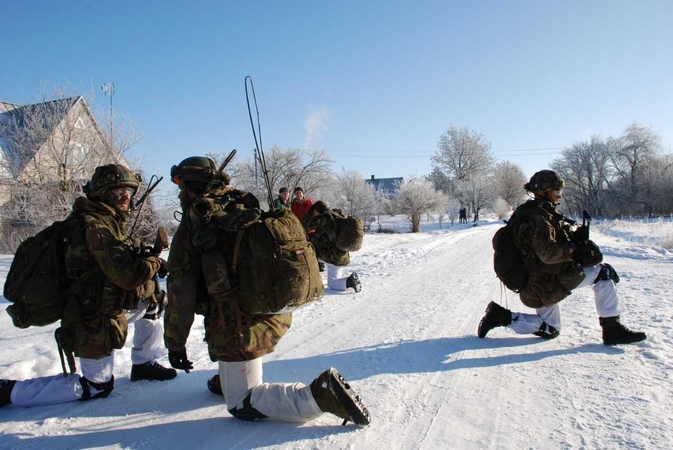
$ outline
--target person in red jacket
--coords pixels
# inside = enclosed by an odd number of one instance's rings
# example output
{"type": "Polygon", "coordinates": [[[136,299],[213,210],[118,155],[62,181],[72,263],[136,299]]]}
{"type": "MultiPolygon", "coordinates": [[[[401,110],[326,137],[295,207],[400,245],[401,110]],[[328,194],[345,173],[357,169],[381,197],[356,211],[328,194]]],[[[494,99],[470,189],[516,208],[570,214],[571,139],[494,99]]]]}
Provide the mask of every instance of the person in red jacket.
{"type": "Polygon", "coordinates": [[[313,204],[312,200],[305,196],[302,187],[296,187],[293,192],[294,193],[294,197],[291,203],[291,211],[296,215],[300,222],[304,216],[308,211],[313,204]]]}

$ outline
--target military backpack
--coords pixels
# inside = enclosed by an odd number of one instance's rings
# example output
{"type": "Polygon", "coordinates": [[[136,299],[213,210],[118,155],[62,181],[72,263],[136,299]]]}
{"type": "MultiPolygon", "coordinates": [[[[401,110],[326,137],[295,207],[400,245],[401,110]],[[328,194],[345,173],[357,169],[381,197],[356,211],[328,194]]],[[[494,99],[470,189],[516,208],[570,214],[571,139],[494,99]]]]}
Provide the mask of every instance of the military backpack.
{"type": "Polygon", "coordinates": [[[358,251],[362,247],[364,235],[364,224],[359,218],[352,216],[337,219],[337,231],[335,245],[338,249],[348,252],[353,252],[358,251]]]}
{"type": "Polygon", "coordinates": [[[201,262],[209,295],[226,302],[235,301],[239,310],[250,315],[271,315],[290,312],[321,297],[324,291],[314,247],[308,240],[302,225],[290,209],[261,212],[258,207],[258,201],[252,194],[237,191],[219,195],[210,195],[194,203],[190,208],[189,217],[193,224],[192,243],[202,249],[201,262]]]}
{"type": "Polygon", "coordinates": [[[240,249],[235,263],[239,286],[239,308],[250,314],[275,314],[291,312],[304,305],[318,299],[324,295],[324,288],[319,269],[314,247],[307,240],[305,232],[297,217],[288,209],[263,212],[259,220],[241,232],[240,249]]]}
{"type": "Polygon", "coordinates": [[[7,307],[7,312],[12,318],[14,325],[19,328],[27,328],[31,326],[45,326],[62,319],[66,301],[66,287],[67,281],[65,271],[65,247],[72,220],[70,217],[62,221],[58,221],[33,236],[28,238],[19,245],[9,270],[4,287],[3,297],[13,303],[7,307]]]}
{"type": "Polygon", "coordinates": [[[529,277],[529,269],[528,264],[533,264],[520,248],[520,244],[515,236],[514,229],[525,214],[525,210],[521,210],[518,214],[513,215],[511,219],[502,227],[496,232],[492,240],[492,244],[494,252],[494,268],[496,275],[508,289],[518,293],[525,288],[528,283],[529,277]]]}

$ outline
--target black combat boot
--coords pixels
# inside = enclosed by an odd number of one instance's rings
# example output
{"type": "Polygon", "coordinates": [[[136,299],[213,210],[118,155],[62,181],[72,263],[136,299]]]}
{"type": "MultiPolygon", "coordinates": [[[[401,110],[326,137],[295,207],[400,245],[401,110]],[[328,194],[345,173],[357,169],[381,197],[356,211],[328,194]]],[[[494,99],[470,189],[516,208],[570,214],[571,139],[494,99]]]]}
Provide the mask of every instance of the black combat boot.
{"type": "Polygon", "coordinates": [[[0,407],[11,404],[11,393],[14,386],[16,382],[15,380],[4,379],[0,379],[0,407]]]}
{"type": "Polygon", "coordinates": [[[79,380],[81,385],[83,389],[82,397],[79,399],[83,401],[98,398],[104,398],[108,397],[114,388],[114,376],[112,376],[110,380],[106,382],[94,382],[90,381],[85,377],[81,377],[79,380]]]}
{"type": "Polygon", "coordinates": [[[336,369],[332,367],[316,378],[310,385],[311,392],[319,408],[324,412],[333,414],[344,419],[343,426],[349,420],[360,426],[368,425],[371,421],[369,411],[360,398],[336,369]]]}
{"type": "Polygon", "coordinates": [[[354,289],[356,293],[360,292],[362,288],[361,283],[359,279],[359,277],[356,272],[353,272],[347,279],[346,284],[347,288],[352,288],[354,289]]]}
{"type": "Polygon", "coordinates": [[[619,315],[614,317],[599,318],[600,324],[602,328],[603,341],[605,345],[613,345],[635,343],[646,339],[647,337],[645,333],[632,331],[620,323],[619,315]]]}
{"type": "Polygon", "coordinates": [[[512,320],[511,317],[511,311],[492,301],[488,305],[478,327],[478,337],[484,338],[489,331],[495,327],[506,326],[510,325],[512,320]]]}
{"type": "Polygon", "coordinates": [[[559,331],[554,327],[549,325],[545,322],[543,322],[538,331],[534,332],[533,334],[540,337],[544,339],[553,339],[559,336],[559,331]]]}
{"type": "Polygon", "coordinates": [[[154,361],[150,361],[143,364],[134,364],[132,367],[130,379],[131,381],[148,380],[154,380],[163,381],[175,378],[177,374],[176,370],[171,368],[166,368],[154,361]]]}
{"type": "Polygon", "coordinates": [[[209,391],[216,395],[223,396],[223,393],[221,385],[219,373],[217,374],[216,374],[207,381],[207,387],[209,391]]]}

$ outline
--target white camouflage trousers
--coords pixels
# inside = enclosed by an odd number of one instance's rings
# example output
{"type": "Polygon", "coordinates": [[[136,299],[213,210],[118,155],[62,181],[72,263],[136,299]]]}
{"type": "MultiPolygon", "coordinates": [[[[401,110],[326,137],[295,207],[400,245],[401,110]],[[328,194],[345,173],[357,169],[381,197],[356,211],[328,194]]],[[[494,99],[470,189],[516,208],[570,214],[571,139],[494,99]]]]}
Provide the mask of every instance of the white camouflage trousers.
{"type": "Polygon", "coordinates": [[[262,383],[263,373],[262,358],[257,358],[249,361],[239,362],[218,362],[221,386],[228,409],[241,408],[246,397],[251,394],[250,405],[258,411],[268,417],[273,419],[292,422],[305,422],[316,418],[323,414],[314,399],[309,386],[299,383],[262,383]]]}
{"type": "MultiPolygon", "coordinates": [[[[586,277],[577,289],[591,286],[594,294],[595,306],[599,317],[612,317],[620,315],[625,309],[618,299],[616,287],[612,280],[601,280],[595,283],[594,282],[602,267],[600,264],[592,267],[582,267],[586,277]]],[[[537,308],[535,314],[529,314],[516,312],[512,312],[512,320],[510,328],[518,334],[530,334],[539,331],[543,323],[553,327],[560,332],[562,327],[560,302],[552,306],[537,308]]]]}
{"type": "MultiPolygon", "coordinates": [[[[19,381],[13,387],[10,398],[12,404],[25,407],[56,404],[80,400],[83,394],[83,390],[80,380],[80,375],[92,382],[101,383],[109,381],[113,376],[114,350],[111,355],[98,359],[79,358],[81,375],[77,373],[64,377],[62,374],[19,381]]],[[[139,308],[127,313],[127,321],[135,326],[131,359],[133,364],[140,364],[161,358],[165,351],[163,343],[163,328],[161,320],[142,319],[144,315],[148,313],[152,314],[156,312],[156,308],[149,311],[145,303],[141,302],[139,308]]],[[[91,394],[94,395],[99,392],[91,386],[91,394]]]]}
{"type": "Polygon", "coordinates": [[[343,291],[347,290],[347,280],[348,276],[344,276],[344,271],[343,267],[330,264],[326,262],[327,270],[327,275],[328,287],[333,290],[338,290],[343,291]]]}

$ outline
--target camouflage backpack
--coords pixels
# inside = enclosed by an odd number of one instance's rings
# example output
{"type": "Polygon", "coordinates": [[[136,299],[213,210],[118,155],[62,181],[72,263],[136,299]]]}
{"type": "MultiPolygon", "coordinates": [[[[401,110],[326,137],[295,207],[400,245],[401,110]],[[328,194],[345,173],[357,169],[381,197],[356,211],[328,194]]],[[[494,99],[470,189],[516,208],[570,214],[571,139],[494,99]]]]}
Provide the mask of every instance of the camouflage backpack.
{"type": "Polygon", "coordinates": [[[337,221],[337,232],[335,244],[338,249],[349,252],[359,251],[362,246],[364,235],[364,224],[359,218],[352,216],[341,218],[337,221]]]}
{"type": "Polygon", "coordinates": [[[13,304],[7,307],[7,312],[12,318],[14,325],[19,328],[27,328],[31,326],[45,326],[62,319],[66,298],[66,280],[64,255],[66,242],[72,219],[70,217],[62,221],[58,221],[33,236],[28,238],[19,245],[13,260],[4,287],[3,296],[13,304]]]}
{"type": "Polygon", "coordinates": [[[193,224],[192,239],[194,245],[203,249],[202,265],[209,294],[220,298],[227,297],[236,302],[240,310],[251,315],[288,313],[321,297],[325,293],[314,248],[307,240],[306,234],[298,219],[289,209],[261,212],[258,201],[252,194],[235,190],[224,190],[196,201],[190,208],[189,217],[193,224]],[[233,240],[230,244],[221,248],[217,241],[228,241],[233,240]],[[215,237],[215,246],[211,242],[211,236],[215,237]]]}
{"type": "Polygon", "coordinates": [[[313,246],[308,242],[304,229],[295,215],[288,209],[263,212],[259,220],[239,233],[240,239],[240,249],[235,263],[239,284],[239,308],[250,314],[272,314],[287,313],[318,299],[324,295],[324,288],[313,246]]]}
{"type": "Polygon", "coordinates": [[[512,216],[505,226],[500,228],[495,234],[492,240],[492,244],[494,251],[494,268],[496,275],[508,289],[518,293],[525,288],[528,283],[529,277],[529,265],[534,264],[522,251],[514,233],[514,229],[524,218],[528,216],[531,209],[523,207],[520,207],[512,216]]]}

